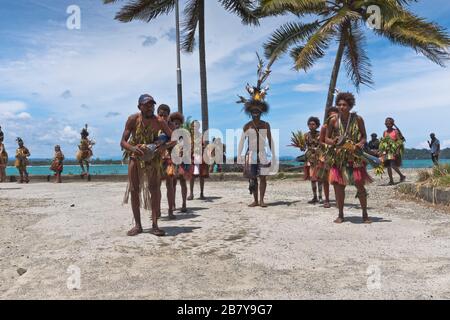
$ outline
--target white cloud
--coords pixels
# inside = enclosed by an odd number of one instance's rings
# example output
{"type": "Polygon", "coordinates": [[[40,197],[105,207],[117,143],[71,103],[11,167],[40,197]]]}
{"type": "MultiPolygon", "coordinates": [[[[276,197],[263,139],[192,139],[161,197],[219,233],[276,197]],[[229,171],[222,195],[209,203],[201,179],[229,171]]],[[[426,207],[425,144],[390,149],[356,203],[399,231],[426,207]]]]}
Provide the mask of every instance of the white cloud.
{"type": "Polygon", "coordinates": [[[325,86],[322,84],[311,84],[303,83],[296,86],[295,85],[294,91],[307,93],[314,92],[323,92],[327,90],[326,86],[325,86]]]}
{"type": "Polygon", "coordinates": [[[21,101],[3,101],[5,102],[0,102],[0,113],[15,113],[21,111],[26,110],[27,106],[26,103],[25,103],[21,101]]]}

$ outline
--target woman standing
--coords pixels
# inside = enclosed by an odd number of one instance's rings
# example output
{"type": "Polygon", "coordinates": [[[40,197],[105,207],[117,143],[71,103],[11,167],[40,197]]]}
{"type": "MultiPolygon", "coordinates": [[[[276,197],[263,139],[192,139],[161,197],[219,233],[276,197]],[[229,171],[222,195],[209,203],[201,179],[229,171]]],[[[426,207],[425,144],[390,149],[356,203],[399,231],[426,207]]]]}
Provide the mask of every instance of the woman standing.
{"type": "Polygon", "coordinates": [[[20,176],[19,184],[24,182],[29,183],[29,176],[27,171],[27,167],[29,163],[28,158],[30,154],[29,150],[24,146],[24,142],[23,141],[19,136],[16,140],[18,144],[19,148],[16,151],[16,156],[15,167],[18,169],[20,176]]]}
{"type": "Polygon", "coordinates": [[[392,169],[400,176],[400,182],[404,182],[406,178],[401,172],[400,168],[402,164],[402,155],[404,147],[404,143],[405,139],[402,134],[400,130],[395,126],[395,122],[393,118],[388,117],[385,121],[386,129],[388,130],[384,131],[383,138],[380,143],[380,151],[382,152],[384,159],[384,164],[387,168],[390,181],[389,180],[389,185],[394,185],[392,169]]]}

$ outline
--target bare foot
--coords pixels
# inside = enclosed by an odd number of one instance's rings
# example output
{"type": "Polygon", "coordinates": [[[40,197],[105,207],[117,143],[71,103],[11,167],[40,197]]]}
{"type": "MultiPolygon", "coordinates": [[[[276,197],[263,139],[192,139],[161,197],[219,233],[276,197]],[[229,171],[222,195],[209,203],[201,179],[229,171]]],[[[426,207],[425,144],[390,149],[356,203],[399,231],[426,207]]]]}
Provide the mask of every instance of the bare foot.
{"type": "Polygon", "coordinates": [[[338,217],[338,218],[334,220],[334,223],[340,224],[344,222],[344,218],[342,217],[338,217]]]}
{"type": "Polygon", "coordinates": [[[372,222],[370,218],[368,217],[363,217],[363,223],[366,224],[371,224],[372,222]]]}
{"type": "Polygon", "coordinates": [[[186,213],[187,211],[187,210],[186,206],[183,206],[180,211],[183,213],[186,213]]]}
{"type": "Polygon", "coordinates": [[[318,200],[315,196],[312,200],[308,201],[308,204],[315,204],[319,201],[318,200]]]}
{"type": "Polygon", "coordinates": [[[171,220],[176,220],[177,218],[173,213],[169,213],[168,215],[168,219],[171,220]]]}
{"type": "Polygon", "coordinates": [[[150,229],[150,233],[156,236],[165,236],[165,232],[157,227],[152,227],[152,229],[150,229]]]}
{"type": "Polygon", "coordinates": [[[193,200],[194,199],[193,195],[191,195],[187,197],[187,200],[193,200]]]}
{"type": "Polygon", "coordinates": [[[406,176],[401,176],[400,181],[401,182],[405,182],[406,178],[406,176]]]}
{"type": "Polygon", "coordinates": [[[266,205],[264,201],[261,201],[260,204],[261,207],[266,208],[267,207],[267,203],[266,205]]]}
{"type": "Polygon", "coordinates": [[[205,200],[206,198],[202,193],[199,198],[201,200],[205,200]]]}
{"type": "Polygon", "coordinates": [[[330,208],[331,206],[329,202],[327,201],[325,202],[324,203],[323,207],[326,208],[330,208]]]}
{"type": "Polygon", "coordinates": [[[143,231],[142,227],[135,226],[134,228],[133,228],[127,232],[127,236],[135,236],[143,232],[143,231]]]}
{"type": "Polygon", "coordinates": [[[258,206],[258,202],[254,202],[250,204],[249,203],[248,207],[254,207],[258,206]]]}

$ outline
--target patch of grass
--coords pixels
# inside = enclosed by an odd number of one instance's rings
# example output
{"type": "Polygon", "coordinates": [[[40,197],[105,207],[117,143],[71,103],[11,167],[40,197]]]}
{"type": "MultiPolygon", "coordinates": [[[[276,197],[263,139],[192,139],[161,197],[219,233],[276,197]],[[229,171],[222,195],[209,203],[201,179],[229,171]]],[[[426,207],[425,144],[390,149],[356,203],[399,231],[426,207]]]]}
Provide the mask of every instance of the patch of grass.
{"type": "Polygon", "coordinates": [[[434,186],[445,187],[450,187],[450,164],[443,164],[445,165],[434,166],[431,172],[427,170],[423,170],[419,171],[418,176],[418,182],[430,184],[434,186]]]}

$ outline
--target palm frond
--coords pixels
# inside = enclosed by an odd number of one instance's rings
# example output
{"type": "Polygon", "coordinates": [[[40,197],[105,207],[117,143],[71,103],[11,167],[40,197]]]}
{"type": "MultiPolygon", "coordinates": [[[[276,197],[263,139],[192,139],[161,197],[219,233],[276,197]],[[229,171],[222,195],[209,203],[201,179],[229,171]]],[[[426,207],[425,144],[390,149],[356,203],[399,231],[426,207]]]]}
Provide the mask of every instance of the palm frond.
{"type": "Polygon", "coordinates": [[[327,0],[260,0],[260,6],[257,10],[263,16],[272,16],[283,15],[287,13],[292,13],[301,16],[311,14],[320,14],[327,9],[327,0]]]}
{"type": "Polygon", "coordinates": [[[189,0],[184,10],[184,19],[182,23],[183,28],[182,33],[182,41],[181,45],[183,50],[187,52],[193,52],[195,45],[195,36],[199,20],[200,10],[199,1],[195,0],[189,0]]]}
{"type": "Polygon", "coordinates": [[[384,22],[380,30],[374,29],[375,33],[379,34],[387,38],[394,43],[413,48],[417,52],[421,53],[435,63],[441,66],[445,66],[445,64],[450,58],[449,52],[450,42],[450,38],[445,28],[419,17],[404,10],[402,15],[388,20],[384,22]]]}
{"type": "Polygon", "coordinates": [[[264,45],[265,55],[267,59],[275,59],[279,57],[287,51],[289,47],[300,43],[304,41],[310,37],[320,26],[319,21],[314,22],[305,24],[299,23],[288,23],[280,27],[273,33],[269,39],[264,45]]]}
{"type": "Polygon", "coordinates": [[[306,43],[302,46],[295,48],[291,53],[291,57],[296,53],[294,69],[299,70],[307,70],[312,67],[315,62],[316,61],[324,56],[325,52],[329,45],[330,40],[336,35],[342,25],[351,23],[351,21],[357,21],[361,16],[356,12],[344,7],[333,16],[326,20],[326,21],[314,34],[310,36],[306,43]]]}
{"type": "Polygon", "coordinates": [[[346,45],[344,53],[344,60],[347,71],[347,74],[354,84],[358,92],[361,84],[369,86],[373,85],[370,59],[369,59],[364,47],[366,43],[364,34],[356,21],[348,26],[344,31],[343,29],[346,45]]]}
{"type": "MultiPolygon", "coordinates": [[[[165,14],[169,14],[174,8],[175,4],[175,0],[134,0],[123,6],[120,10],[116,15],[115,19],[124,22],[129,22],[133,20],[140,20],[148,22],[156,18],[161,15],[165,14]]],[[[118,0],[105,0],[109,3],[115,2],[118,0]]]]}
{"type": "Polygon", "coordinates": [[[254,2],[256,1],[250,0],[218,0],[226,10],[239,16],[244,24],[259,25],[259,20],[257,14],[255,13],[255,9],[254,2]]]}

